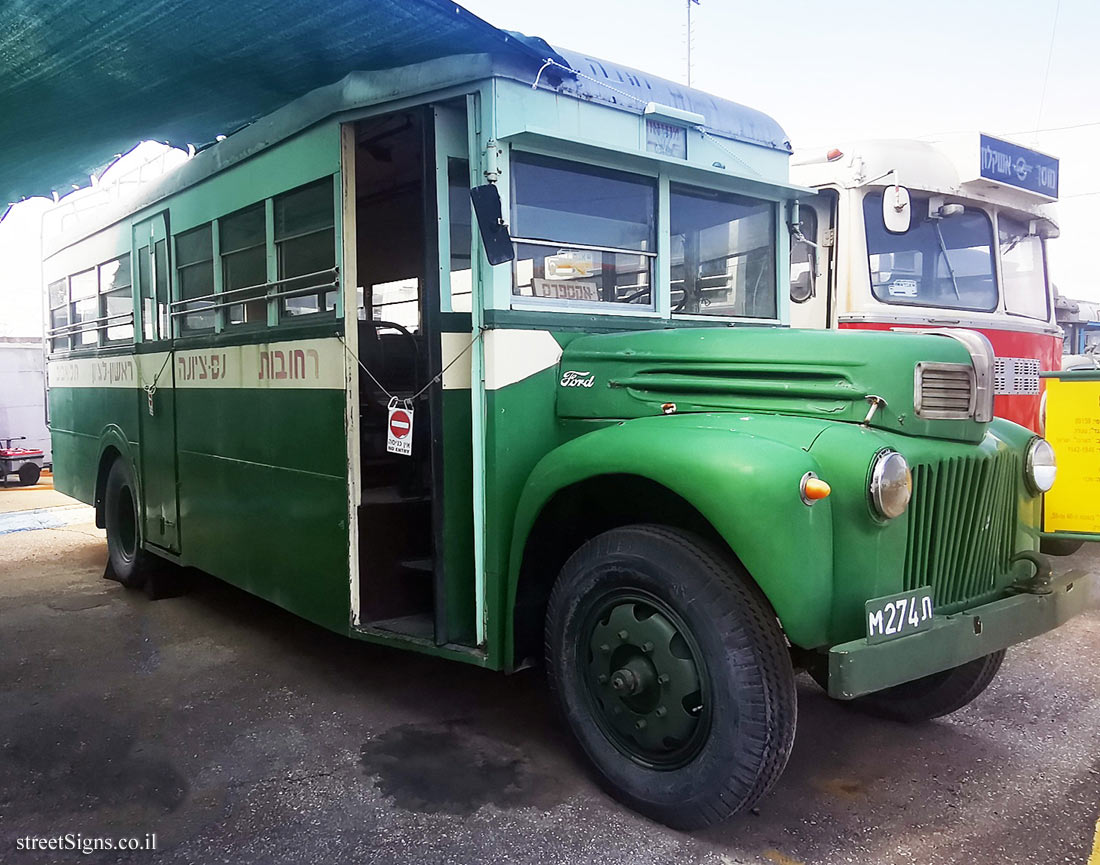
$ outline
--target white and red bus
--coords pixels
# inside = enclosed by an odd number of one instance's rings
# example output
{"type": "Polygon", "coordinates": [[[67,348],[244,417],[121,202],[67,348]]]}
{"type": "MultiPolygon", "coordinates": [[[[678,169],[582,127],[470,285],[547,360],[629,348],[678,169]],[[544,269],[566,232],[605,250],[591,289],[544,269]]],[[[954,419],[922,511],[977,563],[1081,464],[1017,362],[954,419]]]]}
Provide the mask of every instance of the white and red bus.
{"type": "Polygon", "coordinates": [[[1058,234],[1051,207],[1058,194],[1058,161],[1052,157],[981,133],[942,141],[872,140],[840,145],[832,150],[797,154],[791,170],[792,181],[818,192],[800,201],[798,227],[791,244],[791,323],[792,327],[869,329],[964,328],[979,331],[989,339],[995,352],[995,413],[1039,432],[1041,421],[1041,371],[1058,370],[1061,362],[1062,330],[1057,326],[1044,244],[1058,234]]]}

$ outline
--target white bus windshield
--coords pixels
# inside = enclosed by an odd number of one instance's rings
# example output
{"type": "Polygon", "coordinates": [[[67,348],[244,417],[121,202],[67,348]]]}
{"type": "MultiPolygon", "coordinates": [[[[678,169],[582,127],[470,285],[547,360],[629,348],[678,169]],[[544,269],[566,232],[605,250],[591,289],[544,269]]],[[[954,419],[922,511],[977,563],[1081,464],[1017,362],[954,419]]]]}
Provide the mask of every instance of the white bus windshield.
{"type": "Polygon", "coordinates": [[[1028,223],[1003,213],[998,213],[998,230],[1002,269],[1002,284],[1006,310],[1009,314],[1025,316],[1045,321],[1049,319],[1049,309],[1043,241],[1037,236],[1028,233],[1028,223]]]}
{"type": "Polygon", "coordinates": [[[967,208],[960,214],[935,218],[929,217],[929,196],[911,195],[912,222],[908,231],[898,234],[887,232],[882,217],[882,192],[873,192],[864,197],[864,213],[872,293],[879,301],[894,304],[986,311],[993,311],[997,305],[997,289],[995,277],[992,224],[988,215],[980,210],[967,208]]]}

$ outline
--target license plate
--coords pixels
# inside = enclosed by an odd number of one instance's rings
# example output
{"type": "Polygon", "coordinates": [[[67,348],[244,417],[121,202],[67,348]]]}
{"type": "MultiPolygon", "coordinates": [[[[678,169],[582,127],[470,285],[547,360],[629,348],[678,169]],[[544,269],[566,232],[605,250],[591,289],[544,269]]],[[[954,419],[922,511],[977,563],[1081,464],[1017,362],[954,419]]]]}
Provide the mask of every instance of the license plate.
{"type": "Polygon", "coordinates": [[[930,629],[933,623],[933,602],[931,587],[923,587],[911,591],[867,601],[865,606],[867,627],[867,641],[871,644],[878,643],[930,629]]]}

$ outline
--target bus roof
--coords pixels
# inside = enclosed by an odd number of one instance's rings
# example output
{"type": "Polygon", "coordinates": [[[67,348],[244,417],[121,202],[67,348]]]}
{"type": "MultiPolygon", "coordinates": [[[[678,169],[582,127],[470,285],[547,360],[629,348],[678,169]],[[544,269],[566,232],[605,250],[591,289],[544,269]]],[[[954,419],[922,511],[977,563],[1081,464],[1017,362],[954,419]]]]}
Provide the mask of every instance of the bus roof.
{"type": "Polygon", "coordinates": [[[566,49],[556,48],[576,74],[571,80],[567,74],[559,90],[583,99],[600,101],[636,113],[648,103],[653,102],[702,115],[708,130],[724,137],[789,153],[792,147],[784,131],[777,121],[762,112],[684,85],[649,75],[643,72],[566,49]]]}
{"type": "Polygon", "coordinates": [[[567,50],[551,49],[541,64],[511,52],[456,55],[393,68],[351,72],[338,82],[313,90],[198,152],[192,159],[137,190],[134,195],[106,206],[65,232],[53,231],[49,217],[45,222],[46,255],[121,218],[191,186],[333,116],[390,101],[414,97],[489,78],[506,78],[573,98],[640,115],[651,102],[701,115],[707,133],[788,154],[792,150],[784,132],[776,121],[760,111],[626,67],[567,50]]]}
{"type": "MultiPolygon", "coordinates": [[[[1048,215],[1046,206],[1057,198],[1057,159],[978,133],[969,133],[932,140],[900,139],[872,139],[841,142],[832,149],[799,150],[794,155],[791,165],[792,182],[814,187],[834,185],[846,188],[886,185],[896,183],[911,189],[980,200],[1036,214],[1048,215]],[[983,165],[983,149],[990,146],[988,142],[1001,145],[1037,162],[1053,163],[1055,173],[1054,194],[1045,194],[1021,185],[1017,177],[993,179],[983,165]]],[[[1023,175],[1034,179],[1036,169],[1032,169],[1023,175]]]]}

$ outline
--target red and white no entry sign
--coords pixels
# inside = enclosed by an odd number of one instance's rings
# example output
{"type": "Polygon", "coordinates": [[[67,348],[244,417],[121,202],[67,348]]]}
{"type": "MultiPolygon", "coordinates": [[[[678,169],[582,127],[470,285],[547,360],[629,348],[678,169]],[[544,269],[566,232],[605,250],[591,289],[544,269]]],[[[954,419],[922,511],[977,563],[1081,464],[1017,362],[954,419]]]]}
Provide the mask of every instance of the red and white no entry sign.
{"type": "Polygon", "coordinates": [[[403,438],[409,434],[411,430],[411,420],[408,414],[404,410],[398,409],[393,412],[390,417],[390,429],[394,437],[403,438]]]}
{"type": "Polygon", "coordinates": [[[389,409],[387,443],[387,451],[393,453],[401,455],[411,455],[413,424],[413,410],[409,408],[402,408],[392,404],[389,409]]]}

